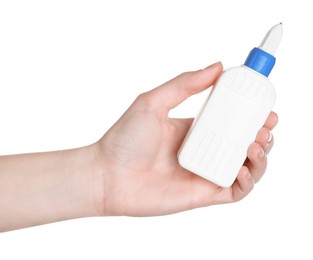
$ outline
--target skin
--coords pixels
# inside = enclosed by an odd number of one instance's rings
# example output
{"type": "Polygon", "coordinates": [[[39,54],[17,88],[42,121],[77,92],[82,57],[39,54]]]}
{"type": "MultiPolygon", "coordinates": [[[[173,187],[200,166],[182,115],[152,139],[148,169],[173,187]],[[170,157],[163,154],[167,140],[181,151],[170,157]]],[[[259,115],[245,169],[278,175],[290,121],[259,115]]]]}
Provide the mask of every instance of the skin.
{"type": "Polygon", "coordinates": [[[0,157],[0,230],[5,231],[69,219],[93,216],[150,216],[170,214],[199,207],[239,201],[249,193],[265,173],[267,162],[267,156],[273,145],[274,140],[271,131],[277,123],[277,115],[272,111],[263,127],[258,132],[255,142],[251,144],[247,152],[247,159],[239,172],[236,180],[230,188],[222,188],[180,167],[177,158],[177,152],[193,120],[169,118],[168,112],[189,97],[206,89],[213,84],[222,71],[222,63],[216,63],[202,70],[184,73],[156,88],[140,95],[123,115],[101,139],[94,144],[76,149],[43,153],[4,156],[0,157]]]}

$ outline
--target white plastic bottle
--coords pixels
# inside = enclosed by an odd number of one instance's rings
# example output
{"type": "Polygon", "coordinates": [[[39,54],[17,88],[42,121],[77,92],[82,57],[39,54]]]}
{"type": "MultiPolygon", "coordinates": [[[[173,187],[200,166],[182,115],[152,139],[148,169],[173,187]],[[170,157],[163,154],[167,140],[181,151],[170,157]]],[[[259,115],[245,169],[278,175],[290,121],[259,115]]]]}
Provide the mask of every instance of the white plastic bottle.
{"type": "Polygon", "coordinates": [[[271,29],[267,34],[259,47],[252,49],[244,65],[226,70],[222,74],[214,86],[198,117],[194,121],[178,153],[178,159],[181,166],[190,171],[220,186],[225,187],[230,187],[236,178],[241,167],[246,159],[248,146],[254,141],[258,130],[263,126],[275,102],[275,90],[267,77],[271,71],[275,63],[275,57],[273,56],[282,38],[282,24],[278,24],[271,29]]]}

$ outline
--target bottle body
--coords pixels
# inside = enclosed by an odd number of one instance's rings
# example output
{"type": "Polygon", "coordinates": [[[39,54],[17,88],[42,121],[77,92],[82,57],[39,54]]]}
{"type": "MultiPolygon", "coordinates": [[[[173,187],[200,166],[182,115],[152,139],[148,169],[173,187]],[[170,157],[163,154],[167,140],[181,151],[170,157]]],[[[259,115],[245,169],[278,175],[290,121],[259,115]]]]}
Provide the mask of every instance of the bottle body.
{"type": "Polygon", "coordinates": [[[234,181],[247,156],[247,150],[249,146],[255,139],[258,130],[262,127],[270,112],[275,102],[275,92],[273,86],[267,78],[245,66],[241,66],[224,71],[214,86],[198,117],[195,119],[178,153],[178,159],[181,166],[198,175],[223,187],[229,187],[234,181]]]}

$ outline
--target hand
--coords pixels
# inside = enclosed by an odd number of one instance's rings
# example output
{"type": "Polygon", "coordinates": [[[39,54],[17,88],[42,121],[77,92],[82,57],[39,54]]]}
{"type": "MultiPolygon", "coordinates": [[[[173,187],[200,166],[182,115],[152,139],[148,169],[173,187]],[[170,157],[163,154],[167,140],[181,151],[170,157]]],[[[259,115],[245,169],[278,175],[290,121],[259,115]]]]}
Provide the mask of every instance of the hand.
{"type": "Polygon", "coordinates": [[[230,188],[222,188],[182,168],[178,163],[177,152],[192,122],[192,119],[178,119],[168,118],[168,112],[189,97],[206,89],[213,84],[222,71],[222,63],[216,63],[203,70],[184,73],[155,89],[140,95],[113,127],[95,144],[98,161],[101,168],[103,196],[100,207],[103,215],[116,215],[143,216],[168,214],[195,208],[216,204],[234,202],[243,198],[252,190],[254,185],[264,174],[267,162],[267,155],[270,151],[273,144],[273,139],[270,131],[274,128],[277,122],[277,115],[272,112],[269,116],[264,126],[259,132],[254,143],[249,147],[247,160],[239,172],[236,180],[230,188]]]}
{"type": "Polygon", "coordinates": [[[41,153],[0,156],[0,232],[25,227],[82,217],[101,215],[121,215],[142,216],[168,214],[193,208],[222,203],[238,201],[247,195],[265,172],[267,156],[274,142],[270,132],[277,123],[277,117],[275,113],[270,114],[264,126],[259,132],[254,143],[249,147],[247,160],[239,172],[237,179],[231,188],[224,189],[180,167],[177,158],[177,152],[192,122],[192,119],[168,119],[168,111],[190,96],[202,91],[212,85],[222,70],[222,65],[218,63],[203,70],[185,73],[155,89],[139,96],[117,123],[96,143],[88,146],[74,149],[41,153]]]}

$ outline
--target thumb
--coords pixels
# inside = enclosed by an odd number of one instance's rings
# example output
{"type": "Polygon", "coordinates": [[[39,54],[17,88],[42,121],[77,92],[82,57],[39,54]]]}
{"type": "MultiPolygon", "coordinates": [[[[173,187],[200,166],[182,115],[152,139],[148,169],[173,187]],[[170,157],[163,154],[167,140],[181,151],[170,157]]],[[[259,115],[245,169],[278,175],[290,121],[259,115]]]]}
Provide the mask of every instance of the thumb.
{"type": "Polygon", "coordinates": [[[221,62],[217,62],[204,69],[198,71],[186,72],[178,76],[158,87],[146,93],[150,96],[150,100],[159,107],[165,108],[168,112],[171,108],[172,109],[184,101],[185,99],[206,89],[212,85],[221,73],[223,68],[221,62]]]}

